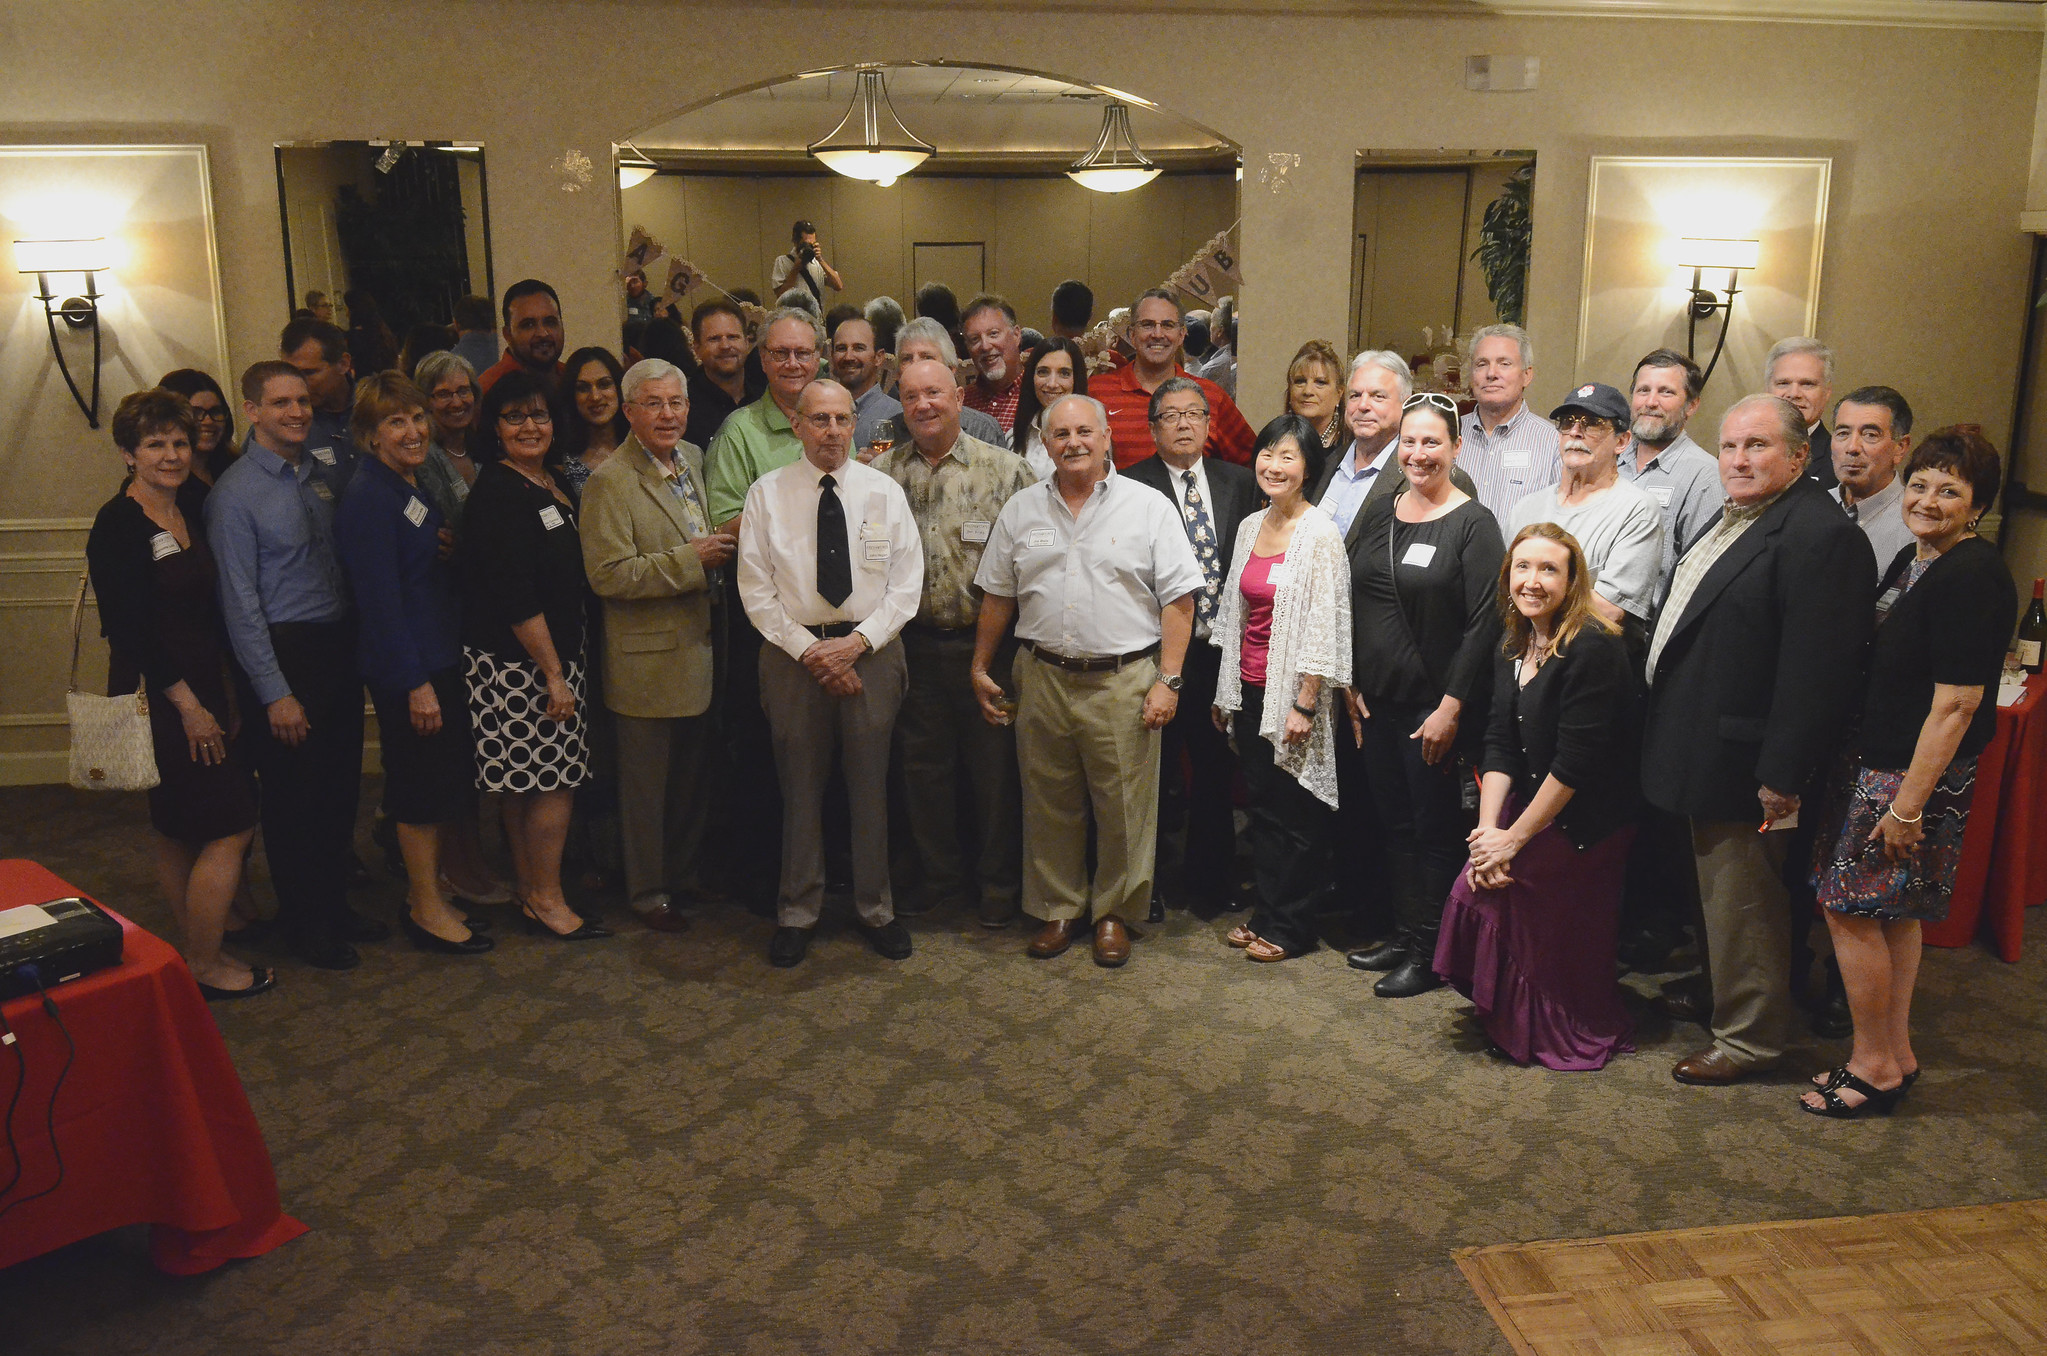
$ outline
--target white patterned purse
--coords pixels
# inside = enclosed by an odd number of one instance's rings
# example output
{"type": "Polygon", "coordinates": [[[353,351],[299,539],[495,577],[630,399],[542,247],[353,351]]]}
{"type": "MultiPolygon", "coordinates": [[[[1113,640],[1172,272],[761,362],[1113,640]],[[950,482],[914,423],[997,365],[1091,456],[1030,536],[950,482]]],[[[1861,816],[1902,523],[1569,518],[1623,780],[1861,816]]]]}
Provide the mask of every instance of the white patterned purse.
{"type": "Polygon", "coordinates": [[[72,613],[72,653],[67,688],[67,707],[70,731],[69,784],[80,789],[125,791],[144,790],[158,786],[160,778],[154,755],[145,686],[140,679],[135,693],[109,697],[79,691],[77,685],[83,606],[89,583],[89,573],[82,574],[72,613]]]}

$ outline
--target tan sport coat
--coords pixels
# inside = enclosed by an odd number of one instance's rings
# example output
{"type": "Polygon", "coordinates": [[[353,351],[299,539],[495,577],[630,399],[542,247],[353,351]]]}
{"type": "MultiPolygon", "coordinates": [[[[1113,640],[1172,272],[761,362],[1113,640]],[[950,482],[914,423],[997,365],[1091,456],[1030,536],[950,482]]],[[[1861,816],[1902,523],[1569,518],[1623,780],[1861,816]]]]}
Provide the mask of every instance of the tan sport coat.
{"type": "MultiPolygon", "coordinates": [[[[589,478],[584,488],[579,525],[586,573],[604,608],[604,694],[608,708],[622,715],[652,719],[698,716],[708,708],[714,691],[711,601],[706,574],[690,538],[683,508],[653,460],[636,438],[630,436],[589,478]]],[[[683,441],[677,448],[678,463],[704,497],[703,456],[697,446],[683,441]]]]}

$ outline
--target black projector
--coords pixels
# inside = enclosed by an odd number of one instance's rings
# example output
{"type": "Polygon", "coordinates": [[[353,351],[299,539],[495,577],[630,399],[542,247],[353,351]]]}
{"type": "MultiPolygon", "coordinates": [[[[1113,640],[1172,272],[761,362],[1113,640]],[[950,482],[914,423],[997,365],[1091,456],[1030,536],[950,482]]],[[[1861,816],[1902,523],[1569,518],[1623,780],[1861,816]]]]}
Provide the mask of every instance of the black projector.
{"type": "Polygon", "coordinates": [[[122,926],[97,906],[84,898],[72,897],[0,910],[0,1001],[36,992],[38,985],[22,970],[31,964],[44,989],[120,963],[123,949],[122,926]]]}

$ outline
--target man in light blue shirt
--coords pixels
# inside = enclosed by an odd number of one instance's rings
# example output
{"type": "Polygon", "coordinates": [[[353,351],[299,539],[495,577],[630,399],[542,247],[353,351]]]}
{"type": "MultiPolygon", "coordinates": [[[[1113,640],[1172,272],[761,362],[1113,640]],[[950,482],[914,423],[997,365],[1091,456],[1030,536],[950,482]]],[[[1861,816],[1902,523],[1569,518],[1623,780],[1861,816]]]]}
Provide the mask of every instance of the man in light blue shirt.
{"type": "Polygon", "coordinates": [[[1659,607],[1666,596],[1678,558],[1720,520],[1725,498],[1717,456],[1701,448],[1685,431],[1688,421],[1697,411],[1704,380],[1694,360],[1665,347],[1645,355],[1636,366],[1629,391],[1632,445],[1624,450],[1617,464],[1621,477],[1646,492],[1660,509],[1664,524],[1661,568],[1656,600],[1659,607]]]}
{"type": "MultiPolygon", "coordinates": [[[[1349,547],[1354,549],[1366,502],[1381,495],[1404,490],[1407,479],[1398,459],[1398,430],[1413,380],[1406,362],[1393,351],[1367,351],[1360,353],[1352,360],[1343,413],[1353,439],[1340,455],[1328,460],[1322,479],[1309,496],[1335,520],[1349,547]]],[[[1452,480],[1462,491],[1477,498],[1474,487],[1461,469],[1453,465],[1452,480]]]]}
{"type": "Polygon", "coordinates": [[[350,969],[360,962],[351,942],[388,934],[385,925],[354,915],[346,903],[362,746],[362,696],[344,578],[334,549],[333,516],[338,495],[306,449],[313,408],[307,383],[291,363],[257,363],[243,376],[244,415],[251,431],[243,453],[222,475],[205,503],[207,538],[218,569],[221,611],[243,678],[239,685],[246,733],[261,785],[263,837],[284,930],[301,958],[322,969],[350,969]]]}
{"type": "Polygon", "coordinates": [[[1556,427],[1529,408],[1525,398],[1535,372],[1532,342],[1518,325],[1495,324],[1481,327],[1474,335],[1469,357],[1467,380],[1476,408],[1463,419],[1457,463],[1477,485],[1477,498],[1503,524],[1516,503],[1527,494],[1558,484],[1562,471],[1556,427]]]}

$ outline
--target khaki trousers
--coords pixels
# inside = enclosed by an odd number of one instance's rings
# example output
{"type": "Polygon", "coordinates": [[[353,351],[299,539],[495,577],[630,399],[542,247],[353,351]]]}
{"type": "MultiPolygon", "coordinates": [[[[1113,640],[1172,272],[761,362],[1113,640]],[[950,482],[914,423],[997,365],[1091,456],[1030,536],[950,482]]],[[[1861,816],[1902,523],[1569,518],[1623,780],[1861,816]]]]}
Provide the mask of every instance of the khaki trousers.
{"type": "Polygon", "coordinates": [[[1716,1047],[1739,1065],[1766,1069],[1782,1059],[1791,1023],[1789,898],[1781,874],[1791,831],[1759,833],[1753,823],[1692,820],[1691,829],[1704,926],[1706,969],[1713,997],[1712,1029],[1716,1047]]]}
{"type": "Polygon", "coordinates": [[[616,725],[619,808],[628,899],[637,906],[644,897],[661,891],[670,894],[678,908],[701,889],[699,866],[707,809],[705,771],[712,725],[710,715],[678,718],[644,718],[613,714],[616,725]]]}
{"type": "Polygon", "coordinates": [[[1013,664],[1014,690],[1018,693],[1017,754],[1023,777],[1024,912],[1043,920],[1076,919],[1091,910],[1097,922],[1113,914],[1127,923],[1148,915],[1155,869],[1161,734],[1143,726],[1142,705],[1159,672],[1155,658],[1138,659],[1118,669],[1083,675],[1060,670],[1022,649],[1013,664]],[[1086,830],[1090,807],[1096,824],[1097,863],[1091,891],[1085,867],[1086,830]]]}

